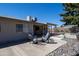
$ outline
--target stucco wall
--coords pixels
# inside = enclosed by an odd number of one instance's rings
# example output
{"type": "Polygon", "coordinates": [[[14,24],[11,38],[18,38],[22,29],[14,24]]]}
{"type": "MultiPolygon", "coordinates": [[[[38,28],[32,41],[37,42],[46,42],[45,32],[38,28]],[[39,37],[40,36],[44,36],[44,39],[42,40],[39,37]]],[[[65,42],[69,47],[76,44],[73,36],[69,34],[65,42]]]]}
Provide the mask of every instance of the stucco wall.
{"type": "Polygon", "coordinates": [[[32,33],[33,35],[33,24],[30,24],[29,22],[28,27],[28,32],[32,33]]]}
{"type": "Polygon", "coordinates": [[[1,32],[12,32],[10,33],[15,32],[16,32],[16,24],[7,22],[6,23],[2,22],[1,23],[1,32]]]}
{"type": "Polygon", "coordinates": [[[6,32],[2,33],[0,31],[0,44],[7,42],[20,40],[28,40],[27,37],[28,39],[27,34],[28,33],[4,33],[6,32]]]}
{"type": "Polygon", "coordinates": [[[33,27],[31,23],[23,22],[14,20],[2,19],[0,17],[1,30],[1,32],[8,32],[13,33],[11,32],[15,33],[14,32],[16,33],[16,24],[23,24],[23,32],[28,33],[29,32],[33,33],[33,27]]]}
{"type": "Polygon", "coordinates": [[[6,19],[7,20],[0,18],[1,29],[0,36],[0,43],[9,41],[18,40],[23,39],[21,40],[26,39],[27,41],[27,33],[29,32],[33,32],[32,24],[26,22],[22,22],[14,20],[10,20],[6,19]],[[16,24],[23,24],[23,32],[20,33],[16,32],[16,24]]]}
{"type": "Polygon", "coordinates": [[[34,34],[33,33],[33,24],[29,23],[24,23],[23,26],[23,32],[30,33],[34,34]]]}

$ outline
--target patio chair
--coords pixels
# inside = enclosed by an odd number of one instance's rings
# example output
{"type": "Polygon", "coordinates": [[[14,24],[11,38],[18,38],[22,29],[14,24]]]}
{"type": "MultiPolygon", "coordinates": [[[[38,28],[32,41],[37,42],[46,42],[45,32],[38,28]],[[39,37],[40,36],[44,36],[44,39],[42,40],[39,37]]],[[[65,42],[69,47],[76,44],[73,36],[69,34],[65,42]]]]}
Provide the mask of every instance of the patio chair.
{"type": "Polygon", "coordinates": [[[31,34],[33,33],[28,33],[28,39],[30,40],[35,44],[37,44],[38,43],[37,38],[38,37],[31,34]]]}
{"type": "Polygon", "coordinates": [[[36,35],[33,39],[33,43],[36,44],[38,44],[38,40],[36,35]]]}
{"type": "Polygon", "coordinates": [[[47,42],[48,41],[49,42],[50,35],[49,31],[45,36],[42,37],[42,42],[47,42]]]}
{"type": "Polygon", "coordinates": [[[33,35],[30,33],[28,33],[28,38],[29,40],[33,40],[33,35]]]}

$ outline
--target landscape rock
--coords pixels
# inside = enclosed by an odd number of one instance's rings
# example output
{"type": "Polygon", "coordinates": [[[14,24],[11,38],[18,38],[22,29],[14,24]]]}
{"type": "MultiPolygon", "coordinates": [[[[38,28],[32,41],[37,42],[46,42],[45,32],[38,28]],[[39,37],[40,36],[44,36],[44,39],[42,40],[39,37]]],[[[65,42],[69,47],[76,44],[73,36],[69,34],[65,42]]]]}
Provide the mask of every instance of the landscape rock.
{"type": "Polygon", "coordinates": [[[75,55],[79,54],[79,40],[77,39],[72,39],[68,38],[70,39],[66,38],[64,39],[62,39],[68,42],[64,45],[60,47],[54,51],[52,51],[52,52],[47,55],[49,56],[77,56],[75,55]]]}

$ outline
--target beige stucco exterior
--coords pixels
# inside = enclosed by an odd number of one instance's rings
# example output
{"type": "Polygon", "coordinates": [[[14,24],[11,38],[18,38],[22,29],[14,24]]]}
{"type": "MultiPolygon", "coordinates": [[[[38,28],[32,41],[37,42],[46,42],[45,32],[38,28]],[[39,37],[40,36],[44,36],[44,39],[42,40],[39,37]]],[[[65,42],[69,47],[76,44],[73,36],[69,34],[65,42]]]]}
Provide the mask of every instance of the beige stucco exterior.
{"type": "Polygon", "coordinates": [[[29,32],[33,33],[33,24],[29,22],[17,21],[19,20],[7,19],[8,18],[4,19],[6,18],[0,18],[1,30],[1,32],[9,32],[7,33],[12,32],[10,33],[14,32],[15,34],[16,30],[16,24],[23,24],[23,32],[27,32],[25,33],[29,32]]]}
{"type": "Polygon", "coordinates": [[[4,17],[0,17],[1,30],[1,32],[16,33],[16,24],[23,24],[23,32],[28,33],[29,33],[29,32],[33,34],[34,31],[33,26],[33,25],[37,25],[43,30],[47,29],[47,25],[42,23],[39,23],[35,22],[37,23],[27,21],[25,20],[26,21],[22,20],[16,19],[4,17]]]}
{"type": "Polygon", "coordinates": [[[42,23],[32,22],[31,22],[24,20],[17,19],[13,18],[3,17],[0,16],[0,24],[1,28],[0,35],[0,43],[3,42],[14,40],[25,39],[26,39],[27,35],[27,33],[30,33],[34,34],[34,25],[38,25],[41,29],[43,32],[46,28],[47,30],[47,25],[42,23]],[[16,24],[23,24],[23,31],[21,32],[16,32],[16,24]]]}
{"type": "Polygon", "coordinates": [[[18,20],[2,17],[0,17],[0,23],[1,27],[0,38],[0,44],[3,43],[7,42],[8,41],[18,40],[23,39],[25,39],[28,40],[26,39],[27,35],[28,32],[33,33],[33,24],[29,22],[25,21],[27,22],[18,20]],[[16,24],[23,24],[23,32],[19,32],[21,33],[17,32],[16,31],[16,24]]]}

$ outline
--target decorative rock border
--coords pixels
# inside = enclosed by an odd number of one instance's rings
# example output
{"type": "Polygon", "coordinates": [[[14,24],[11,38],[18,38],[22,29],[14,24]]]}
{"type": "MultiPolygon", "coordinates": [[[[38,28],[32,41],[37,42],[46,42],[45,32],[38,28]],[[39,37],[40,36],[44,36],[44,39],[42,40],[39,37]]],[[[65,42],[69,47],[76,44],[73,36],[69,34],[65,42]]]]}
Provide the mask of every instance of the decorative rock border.
{"type": "Polygon", "coordinates": [[[77,56],[75,55],[79,54],[79,40],[75,39],[71,39],[65,38],[64,40],[68,41],[67,42],[66,44],[53,51],[46,56],[77,56]]]}

